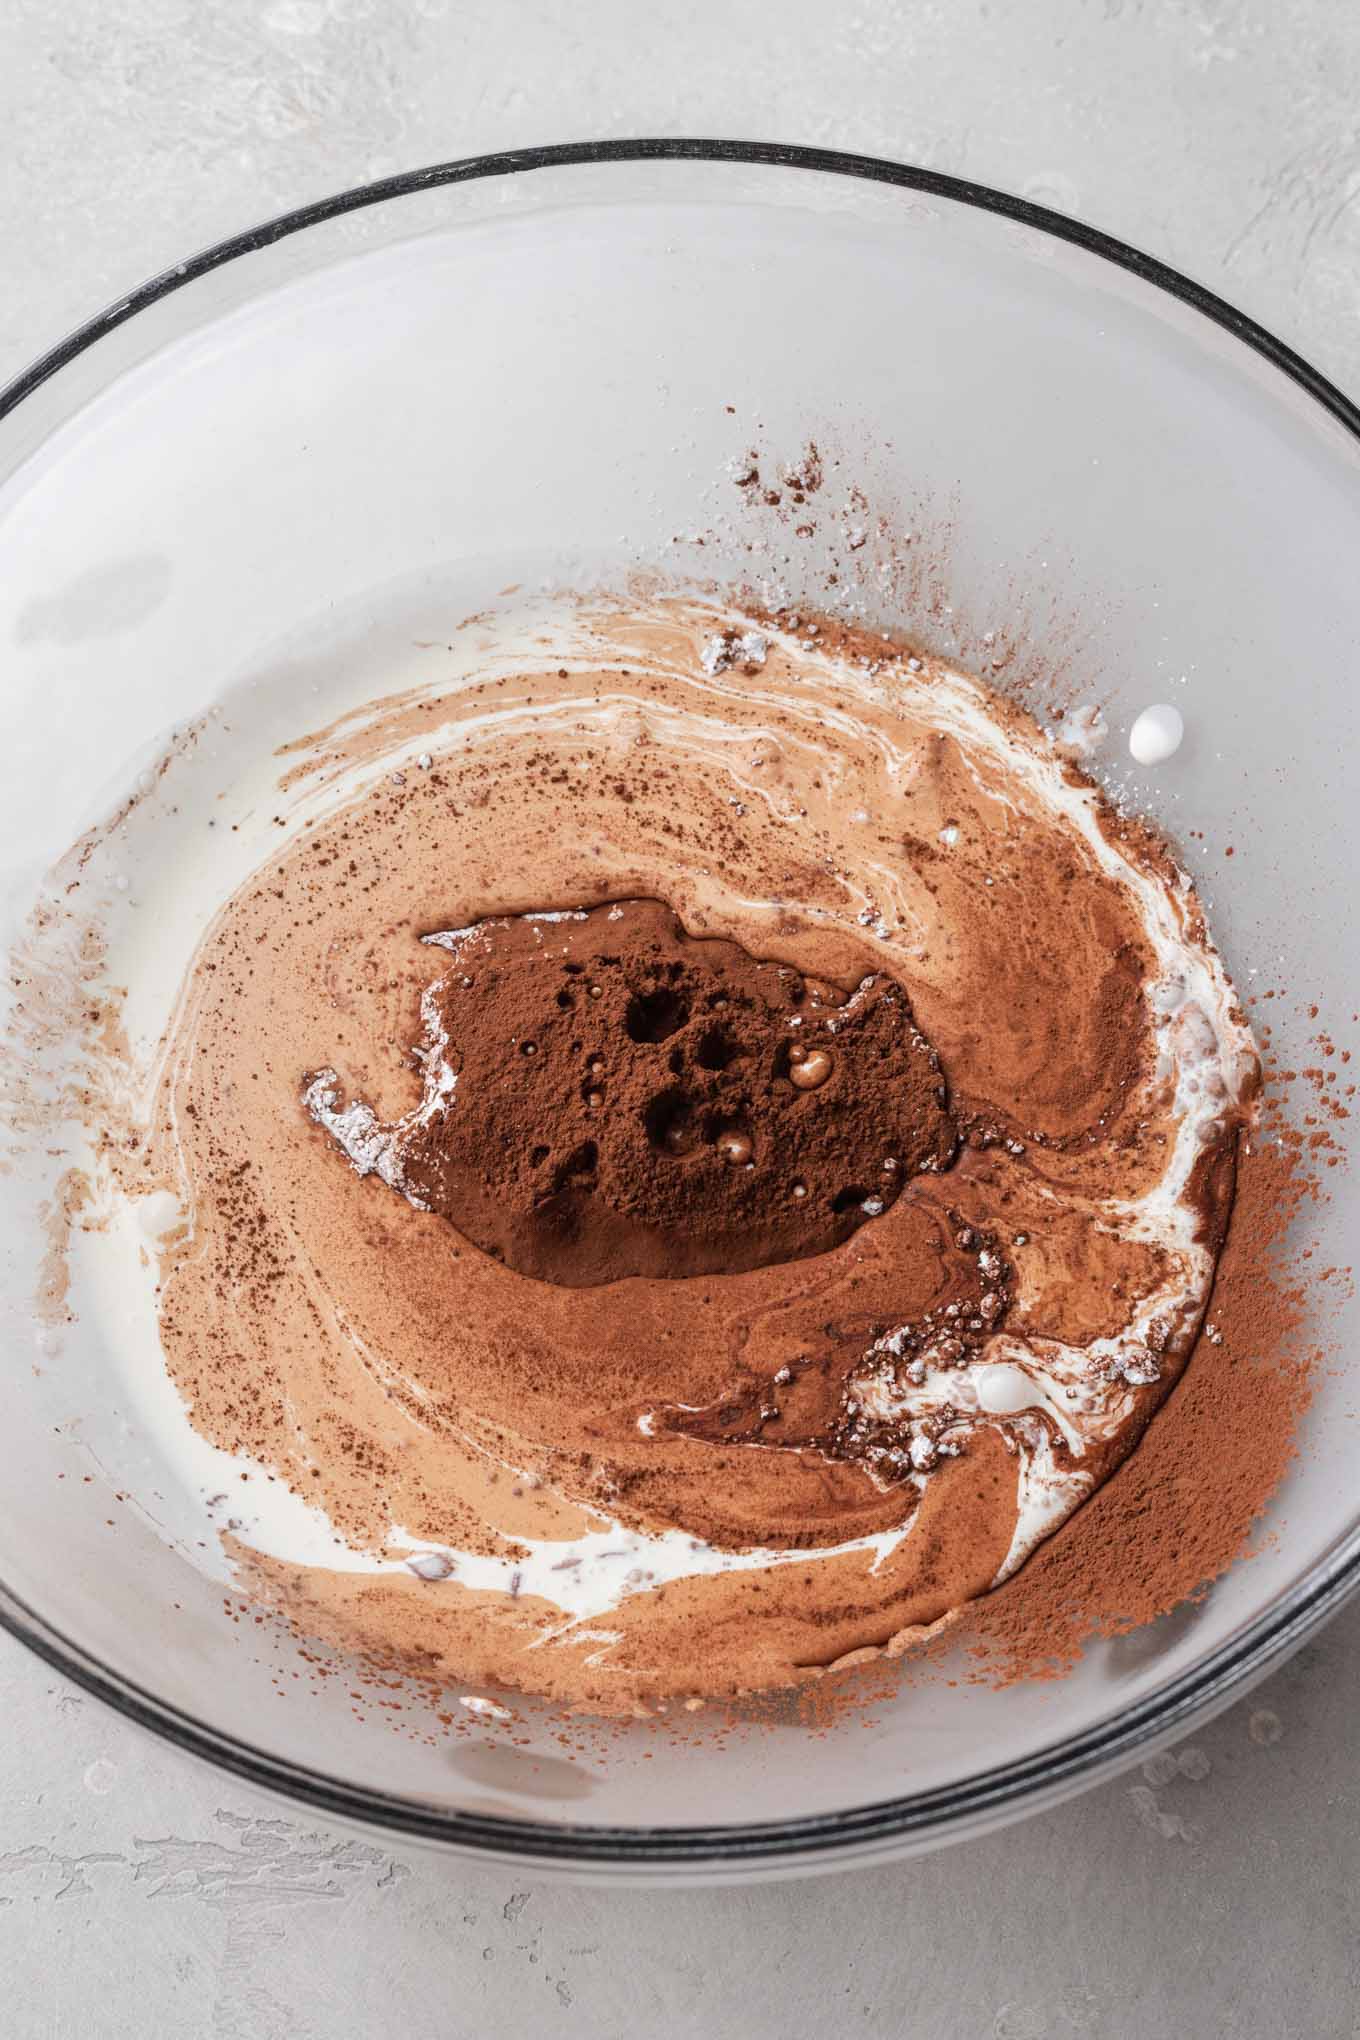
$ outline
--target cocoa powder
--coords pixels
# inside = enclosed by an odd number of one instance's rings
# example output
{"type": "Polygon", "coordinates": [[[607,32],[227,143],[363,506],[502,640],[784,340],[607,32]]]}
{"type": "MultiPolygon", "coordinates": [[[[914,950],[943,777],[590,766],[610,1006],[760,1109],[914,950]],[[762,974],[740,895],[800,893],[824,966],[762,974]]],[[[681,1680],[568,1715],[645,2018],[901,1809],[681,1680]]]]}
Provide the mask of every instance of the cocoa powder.
{"type": "Polygon", "coordinates": [[[1094,1636],[1122,1635],[1205,1596],[1218,1576],[1243,1555],[1298,1449],[1298,1436],[1325,1353],[1313,1299],[1302,1284],[1290,1250],[1293,1220],[1316,1193],[1316,1184],[1289,1155],[1270,1147],[1251,1151],[1239,1161],[1235,1206],[1202,1336],[1173,1396],[1153,1415],[1139,1444],[1115,1475],[1037,1552],[1019,1574],[969,1610],[962,1633],[981,1677],[997,1680],[1062,1674],[1094,1636]]]}
{"type": "Polygon", "coordinates": [[[827,1252],[887,1210],[913,1175],[947,1168],[957,1144],[938,1058],[915,1027],[905,991],[885,975],[866,976],[852,994],[752,956],[733,941],[692,939],[672,911],[656,901],[631,901],[585,911],[494,920],[436,941],[452,946],[455,967],[427,994],[426,1013],[438,1041],[439,1077],[457,1109],[421,1117],[391,1157],[409,1195],[515,1271],[568,1286],[737,1272],[827,1252]]]}
{"type": "MultiPolygon", "coordinates": [[[[1125,871],[1151,880],[1202,961],[1195,903],[1152,842],[1120,831],[1017,710],[882,637],[782,615],[756,675],[705,655],[733,614],[678,604],[623,616],[604,606],[560,619],[552,670],[483,675],[459,695],[403,700],[289,754],[294,798],[315,774],[323,812],[230,901],[201,956],[160,1096],[155,1166],[196,1188],[193,1251],[167,1256],[160,1299],[166,1353],[200,1427],[265,1463],[383,1568],[358,1571],[257,1558],[257,1577],[314,1628],[472,1682],[518,1683],[599,1710],[776,1687],[917,1633],[979,1595],[1116,1467],[1180,1372],[1204,1302],[1204,1256],[1098,1216],[1151,1195],[1179,1147],[1174,983],[1166,1026],[1144,995],[1159,958],[1125,871]],[[337,805],[336,770],[376,764],[405,745],[429,763],[382,773],[337,805]],[[893,1060],[910,1112],[885,1141],[875,1064],[893,1060]],[[244,1182],[268,1215],[269,1258],[239,1221],[244,1182]]],[[[1214,1159],[1176,1191],[1215,1237],[1231,1195],[1232,1110],[1199,1115],[1214,1159]]],[[[1230,1039],[1218,1077],[1231,1104],[1255,1058],[1221,991],[1193,1008],[1195,1057],[1230,1039]]]]}

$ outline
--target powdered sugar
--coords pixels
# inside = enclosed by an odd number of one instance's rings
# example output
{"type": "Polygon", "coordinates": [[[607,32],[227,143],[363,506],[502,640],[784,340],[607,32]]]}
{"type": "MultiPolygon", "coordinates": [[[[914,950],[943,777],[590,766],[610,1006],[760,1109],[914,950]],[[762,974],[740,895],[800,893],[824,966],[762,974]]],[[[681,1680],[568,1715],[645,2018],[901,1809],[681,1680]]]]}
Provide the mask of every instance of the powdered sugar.
{"type": "Polygon", "coordinates": [[[729,631],[705,639],[701,654],[701,668],[706,675],[713,677],[735,665],[756,668],[764,666],[768,650],[768,639],[758,631],[746,630],[741,632],[729,631]]]}
{"type": "Polygon", "coordinates": [[[381,1128],[370,1106],[356,1101],[341,1107],[341,1083],[334,1070],[327,1068],[317,1073],[303,1090],[303,1103],[313,1119],[329,1133],[346,1154],[358,1176],[376,1174],[391,1187],[401,1192],[404,1186],[400,1168],[397,1139],[392,1129],[381,1128]]]}

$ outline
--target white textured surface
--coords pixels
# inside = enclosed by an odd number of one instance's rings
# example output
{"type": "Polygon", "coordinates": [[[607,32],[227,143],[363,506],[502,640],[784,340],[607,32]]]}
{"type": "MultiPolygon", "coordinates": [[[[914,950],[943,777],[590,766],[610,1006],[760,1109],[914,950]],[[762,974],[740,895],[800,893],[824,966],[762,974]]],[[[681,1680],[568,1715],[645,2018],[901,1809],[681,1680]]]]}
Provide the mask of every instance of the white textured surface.
{"type": "MultiPolygon", "coordinates": [[[[1360,1608],[1351,1609],[1271,1683],[1184,1748],[1048,1817],[914,1865],[741,1893],[570,1891],[313,1832],[152,1742],[0,1641],[0,1952],[6,2040],[92,2034],[108,2040],[280,2040],[335,2033],[418,2040],[644,2035],[744,2040],[812,2031],[993,2040],[1160,2040],[1169,2035],[1350,2036],[1360,2033],[1355,1921],[1360,1835],[1351,1698],[1360,1666],[1360,1608]]],[[[1354,393],[1360,375],[1360,20],[1329,0],[1029,0],[1021,7],[975,0],[692,0],[684,7],[609,0],[0,0],[0,379],[131,282],[247,222],[349,183],[457,153],[595,134],[710,132],[812,142],[897,156],[1011,188],[1089,218],[1189,270],[1240,303],[1354,393]]]]}

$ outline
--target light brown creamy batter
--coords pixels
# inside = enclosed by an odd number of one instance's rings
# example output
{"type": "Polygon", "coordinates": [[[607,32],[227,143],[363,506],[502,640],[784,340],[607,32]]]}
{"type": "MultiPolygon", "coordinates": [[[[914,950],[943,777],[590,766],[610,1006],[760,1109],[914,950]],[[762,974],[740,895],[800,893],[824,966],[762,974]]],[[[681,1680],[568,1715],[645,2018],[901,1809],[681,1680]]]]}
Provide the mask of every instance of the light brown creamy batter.
{"type": "MultiPolygon", "coordinates": [[[[551,643],[488,650],[470,678],[392,698],[296,744],[282,766],[290,797],[314,797],[314,814],[222,909],[199,948],[167,1041],[152,1126],[125,1174],[130,1188],[173,1187],[192,1219],[163,1255],[160,1326],[169,1367],[204,1435],[258,1462],[327,1514],[340,1540],[334,1569],[243,1550],[240,1561],[304,1626],[466,1682],[499,1680],[596,1707],[775,1686],[939,1621],[1016,1565],[1126,1455],[1194,1344],[1231,1200],[1235,1141],[1255,1059],[1186,881],[1148,832],[1118,820],[1020,712],[983,687],[866,634],[664,603],[568,610],[551,643]],[[429,1028],[440,1000],[477,999],[478,947],[444,939],[487,918],[581,911],[634,900],[663,902],[686,938],[719,938],[849,999],[866,976],[899,985],[939,1067],[952,1128],[936,1159],[826,1250],[724,1272],[631,1274],[577,1285],[529,1273],[479,1246],[353,1135],[438,1119],[451,1153],[474,1116],[429,1028]]],[[[580,1047],[607,1110],[610,1040],[580,1047]]],[[[545,968],[560,969],[568,934],[540,921],[545,968]]]]}

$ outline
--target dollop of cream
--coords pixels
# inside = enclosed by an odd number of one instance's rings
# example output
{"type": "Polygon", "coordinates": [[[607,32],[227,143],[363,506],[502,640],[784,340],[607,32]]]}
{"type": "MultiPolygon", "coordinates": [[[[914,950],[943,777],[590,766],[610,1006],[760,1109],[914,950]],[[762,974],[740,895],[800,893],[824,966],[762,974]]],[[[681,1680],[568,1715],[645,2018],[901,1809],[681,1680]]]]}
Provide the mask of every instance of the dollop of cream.
{"type": "Polygon", "coordinates": [[[1184,722],[1181,713],[1174,705],[1162,703],[1150,706],[1141,712],[1133,723],[1129,737],[1129,749],[1136,762],[1147,766],[1167,761],[1179,748],[1184,738],[1184,722]]]}

